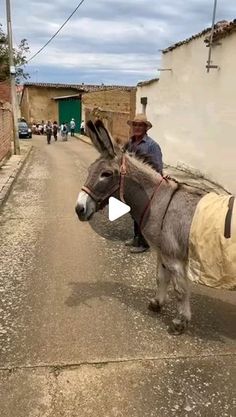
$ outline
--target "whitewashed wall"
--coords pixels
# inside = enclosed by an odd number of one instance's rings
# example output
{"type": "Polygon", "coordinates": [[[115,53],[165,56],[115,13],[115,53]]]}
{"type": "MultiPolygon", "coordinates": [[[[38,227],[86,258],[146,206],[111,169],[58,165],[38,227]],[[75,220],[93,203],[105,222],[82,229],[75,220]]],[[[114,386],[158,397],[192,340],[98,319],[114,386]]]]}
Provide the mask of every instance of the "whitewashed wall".
{"type": "Polygon", "coordinates": [[[161,72],[160,80],[137,88],[137,111],[142,111],[142,106],[140,102],[141,97],[148,96],[148,101],[146,112],[149,120],[153,123],[153,127],[150,131],[150,135],[159,142],[162,148],[165,162],[175,166],[182,164],[201,172],[207,177],[221,184],[232,192],[236,194],[236,33],[221,40],[221,45],[213,47],[212,59],[219,69],[212,69],[207,74],[206,65],[208,50],[204,43],[204,37],[198,38],[163,55],[161,68],[172,68],[172,71],[161,72]]]}

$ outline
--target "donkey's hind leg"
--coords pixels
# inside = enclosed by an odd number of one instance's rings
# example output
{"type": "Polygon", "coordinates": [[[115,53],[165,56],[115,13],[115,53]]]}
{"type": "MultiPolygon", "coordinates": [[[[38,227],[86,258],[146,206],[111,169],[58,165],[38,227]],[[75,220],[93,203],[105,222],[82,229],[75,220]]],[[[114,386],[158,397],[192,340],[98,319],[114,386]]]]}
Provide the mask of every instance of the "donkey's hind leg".
{"type": "Polygon", "coordinates": [[[174,260],[168,265],[168,269],[170,266],[172,278],[171,277],[177,298],[177,307],[178,313],[172,322],[170,327],[170,331],[174,334],[180,334],[184,332],[187,327],[189,322],[191,318],[190,299],[190,295],[189,282],[186,276],[186,271],[184,262],[174,260]]]}
{"type": "Polygon", "coordinates": [[[156,297],[150,300],[148,308],[152,311],[157,312],[159,312],[164,304],[166,300],[167,296],[168,288],[170,281],[170,275],[168,271],[162,263],[160,259],[159,262],[157,276],[156,281],[157,279],[157,292],[156,297]]]}

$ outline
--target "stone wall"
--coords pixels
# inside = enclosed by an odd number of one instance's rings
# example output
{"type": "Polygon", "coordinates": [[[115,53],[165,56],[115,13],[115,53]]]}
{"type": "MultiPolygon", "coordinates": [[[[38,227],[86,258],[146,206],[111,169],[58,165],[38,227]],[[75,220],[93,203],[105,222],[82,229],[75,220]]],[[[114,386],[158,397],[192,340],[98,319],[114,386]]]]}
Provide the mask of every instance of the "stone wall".
{"type": "Polygon", "coordinates": [[[0,100],[0,165],[4,158],[9,157],[11,154],[11,142],[13,130],[11,129],[13,128],[12,123],[12,114],[10,104],[7,103],[0,100]]]}
{"type": "Polygon", "coordinates": [[[92,112],[97,109],[99,113],[99,118],[103,119],[104,125],[108,128],[115,140],[121,143],[125,143],[128,139],[130,135],[130,129],[127,123],[127,121],[133,117],[135,113],[136,95],[136,89],[115,89],[113,90],[104,90],[95,92],[87,93],[82,96],[82,117],[86,122],[91,116],[92,112]]]}

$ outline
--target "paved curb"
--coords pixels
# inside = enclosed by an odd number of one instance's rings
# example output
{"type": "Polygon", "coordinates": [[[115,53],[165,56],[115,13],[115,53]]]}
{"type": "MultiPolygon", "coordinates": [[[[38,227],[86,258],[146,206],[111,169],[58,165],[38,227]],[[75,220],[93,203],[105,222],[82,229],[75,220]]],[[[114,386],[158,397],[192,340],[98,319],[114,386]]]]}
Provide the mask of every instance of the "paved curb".
{"type": "Polygon", "coordinates": [[[87,136],[83,135],[75,134],[76,139],[80,140],[87,144],[92,145],[92,142],[91,141],[87,136]]]}
{"type": "Polygon", "coordinates": [[[20,159],[16,167],[11,174],[0,192],[0,209],[6,201],[11,191],[13,185],[18,176],[22,170],[33,148],[33,147],[31,144],[29,148],[27,151],[22,157],[22,159],[20,159]]]}

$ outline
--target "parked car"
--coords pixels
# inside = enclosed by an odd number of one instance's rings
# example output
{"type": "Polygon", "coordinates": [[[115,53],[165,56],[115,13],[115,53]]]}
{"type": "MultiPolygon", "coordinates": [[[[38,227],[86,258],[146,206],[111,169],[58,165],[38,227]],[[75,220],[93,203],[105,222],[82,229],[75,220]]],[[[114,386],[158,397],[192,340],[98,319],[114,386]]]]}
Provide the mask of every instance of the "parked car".
{"type": "Polygon", "coordinates": [[[19,138],[32,138],[32,131],[31,129],[26,122],[24,122],[22,121],[18,123],[18,132],[19,138]]]}

